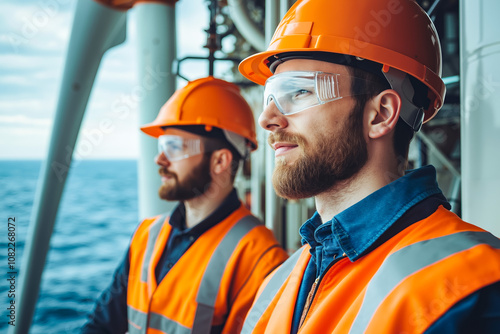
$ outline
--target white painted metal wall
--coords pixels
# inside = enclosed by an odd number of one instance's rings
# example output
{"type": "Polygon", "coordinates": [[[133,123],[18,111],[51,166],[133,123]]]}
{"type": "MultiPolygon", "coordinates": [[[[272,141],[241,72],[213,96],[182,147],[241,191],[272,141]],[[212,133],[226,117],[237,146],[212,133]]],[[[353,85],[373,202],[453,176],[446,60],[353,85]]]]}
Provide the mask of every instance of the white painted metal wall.
{"type": "Polygon", "coordinates": [[[500,13],[500,0],[462,0],[460,5],[461,85],[461,141],[462,191],[462,215],[463,219],[488,230],[500,237],[500,215],[497,210],[500,203],[500,56],[500,25],[497,20],[500,13]]]}

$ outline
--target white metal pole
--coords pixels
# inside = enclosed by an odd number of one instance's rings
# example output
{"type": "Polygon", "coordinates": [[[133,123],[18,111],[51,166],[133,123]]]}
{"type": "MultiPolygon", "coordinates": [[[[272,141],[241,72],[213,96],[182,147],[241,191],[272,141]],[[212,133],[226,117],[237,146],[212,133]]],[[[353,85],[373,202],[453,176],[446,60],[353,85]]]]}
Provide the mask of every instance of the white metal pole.
{"type": "Polygon", "coordinates": [[[37,189],[21,267],[19,307],[17,312],[16,327],[9,326],[9,333],[28,333],[30,328],[39,292],[40,284],[61,197],[72,160],[72,155],[82,120],[98,68],[103,55],[108,49],[121,43],[125,40],[126,22],[126,12],[114,10],[93,1],[82,0],[77,3],[72,31],[67,53],[62,83],[60,91],[47,159],[44,161],[37,189]]]}
{"type": "Polygon", "coordinates": [[[500,142],[500,26],[498,22],[498,15],[500,11],[500,2],[496,0],[464,0],[459,2],[460,8],[460,47],[461,77],[460,81],[461,89],[461,149],[462,183],[462,215],[465,220],[484,228],[500,237],[500,217],[497,211],[497,207],[500,202],[500,156],[499,152],[500,142]]]}
{"type": "Polygon", "coordinates": [[[228,0],[227,2],[230,10],[230,14],[233,21],[238,30],[242,35],[253,47],[259,51],[264,51],[267,46],[264,34],[260,29],[255,22],[253,22],[245,6],[245,0],[228,0]]]}
{"type": "MultiPolygon", "coordinates": [[[[256,129],[257,139],[259,147],[257,151],[251,154],[251,164],[252,168],[251,175],[251,209],[253,214],[261,219],[264,219],[264,213],[263,200],[265,192],[264,193],[266,178],[266,152],[268,144],[267,143],[267,132],[257,124],[256,129]]],[[[264,93],[259,89],[261,95],[264,93]]],[[[258,108],[262,108],[261,104],[258,108]]],[[[256,114],[256,119],[259,117],[256,114]]]]}
{"type": "MultiPolygon", "coordinates": [[[[175,6],[152,2],[139,2],[134,8],[133,12],[135,16],[138,41],[139,86],[141,91],[139,102],[139,126],[152,122],[156,117],[161,107],[175,91],[176,76],[172,71],[172,65],[176,58],[176,43],[175,6]]],[[[159,199],[158,190],[162,182],[158,174],[158,167],[153,160],[157,154],[157,140],[140,132],[139,137],[140,153],[138,164],[139,218],[151,217],[169,210],[176,204],[159,199]]]]}
{"type": "Polygon", "coordinates": [[[284,17],[287,12],[293,4],[296,1],[294,0],[280,0],[280,19],[284,17]]]}
{"type": "MultiPolygon", "coordinates": [[[[307,206],[307,199],[303,199],[298,201],[289,201],[285,202],[287,206],[286,213],[287,211],[286,222],[286,239],[287,251],[291,252],[299,248],[301,239],[299,233],[299,229],[301,225],[305,222],[304,216],[307,216],[307,212],[304,212],[304,210],[307,206]]],[[[289,9],[295,1],[291,0],[280,0],[280,19],[283,18],[289,9]]]]}
{"type": "MultiPolygon", "coordinates": [[[[274,154],[274,150],[268,145],[266,140],[264,145],[265,149],[265,220],[266,226],[274,231],[275,235],[280,242],[282,242],[283,221],[282,216],[282,200],[275,193],[272,183],[272,176],[274,168],[274,163],[275,159],[274,154]]],[[[279,16],[280,12],[279,0],[265,0],[265,30],[266,44],[268,45],[280,20],[279,16]]]]}
{"type": "Polygon", "coordinates": [[[305,207],[303,203],[307,202],[304,199],[299,201],[287,201],[286,212],[287,216],[286,227],[286,250],[291,254],[301,246],[301,240],[300,236],[298,232],[301,225],[305,220],[303,220],[303,211],[305,207]]]}

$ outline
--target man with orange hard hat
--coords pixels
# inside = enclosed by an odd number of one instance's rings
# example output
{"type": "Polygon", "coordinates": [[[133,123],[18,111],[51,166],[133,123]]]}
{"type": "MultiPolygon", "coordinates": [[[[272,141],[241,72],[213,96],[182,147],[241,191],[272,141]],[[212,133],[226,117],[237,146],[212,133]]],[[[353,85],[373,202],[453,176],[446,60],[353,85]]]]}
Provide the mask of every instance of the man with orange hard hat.
{"type": "Polygon", "coordinates": [[[195,333],[238,333],[259,286],[267,275],[287,258],[287,254],[279,245],[274,236],[239,200],[233,184],[240,160],[245,159],[250,151],[257,148],[254,117],[251,108],[241,95],[237,86],[219,79],[209,77],[190,82],[183,88],[176,91],[163,107],[155,120],[140,128],[143,132],[158,139],[159,154],[156,158],[162,180],[159,195],[163,200],[180,202],[173,212],[144,220],[136,230],[124,261],[116,272],[111,286],[102,294],[90,319],[83,329],[83,333],[167,333],[172,334],[195,333]]]}
{"type": "Polygon", "coordinates": [[[269,131],[269,143],[275,152],[274,188],[279,196],[290,199],[315,198],[317,212],[300,227],[303,246],[267,278],[245,320],[242,333],[296,334],[323,333],[500,333],[500,240],[488,232],[465,222],[449,210],[450,206],[437,184],[435,167],[429,166],[405,172],[410,141],[416,131],[436,114],[443,104],[446,89],[441,77],[441,50],[434,24],[414,0],[298,0],[280,22],[267,51],[256,54],[242,61],[238,69],[248,79],[264,86],[264,109],[259,119],[260,126],[269,131]]]}

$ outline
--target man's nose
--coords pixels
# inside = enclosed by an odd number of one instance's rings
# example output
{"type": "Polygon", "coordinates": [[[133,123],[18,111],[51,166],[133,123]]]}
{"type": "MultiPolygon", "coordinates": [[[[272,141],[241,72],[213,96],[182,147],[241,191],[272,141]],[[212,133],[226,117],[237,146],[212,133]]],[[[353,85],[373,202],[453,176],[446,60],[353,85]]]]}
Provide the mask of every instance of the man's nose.
{"type": "Polygon", "coordinates": [[[271,100],[260,115],[258,121],[260,126],[266,130],[270,131],[274,131],[278,129],[288,127],[288,122],[286,118],[279,110],[276,105],[274,101],[271,100]]]}
{"type": "Polygon", "coordinates": [[[170,165],[170,162],[166,156],[163,152],[160,152],[155,158],[155,163],[160,166],[167,167],[170,165]]]}

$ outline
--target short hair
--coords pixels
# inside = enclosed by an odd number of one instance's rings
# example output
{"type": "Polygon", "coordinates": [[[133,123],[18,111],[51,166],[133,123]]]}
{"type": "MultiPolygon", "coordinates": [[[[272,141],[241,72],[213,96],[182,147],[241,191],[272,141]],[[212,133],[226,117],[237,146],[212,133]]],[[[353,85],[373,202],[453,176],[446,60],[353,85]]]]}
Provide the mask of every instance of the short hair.
{"type": "MultiPolygon", "coordinates": [[[[379,75],[373,73],[356,67],[348,66],[347,67],[352,76],[365,80],[353,80],[351,88],[351,92],[363,92],[363,94],[353,96],[356,102],[355,108],[363,110],[368,101],[383,91],[391,88],[387,80],[381,77],[382,73],[379,75]]],[[[396,156],[406,163],[408,159],[409,146],[414,134],[413,129],[400,117],[397,122],[394,134],[393,143],[393,148],[396,156]]]]}
{"type": "MultiPolygon", "coordinates": [[[[230,171],[231,175],[231,180],[234,181],[236,175],[242,158],[238,151],[237,151],[233,145],[228,142],[226,138],[207,137],[203,137],[203,143],[205,150],[210,151],[206,153],[211,155],[213,151],[222,149],[226,149],[230,151],[232,155],[231,167],[230,171]]],[[[219,130],[221,129],[216,129],[219,130]]]]}
{"type": "Polygon", "coordinates": [[[228,141],[225,135],[223,130],[217,127],[212,127],[211,131],[207,131],[205,125],[186,125],[184,126],[169,126],[169,127],[175,128],[202,136],[202,143],[207,155],[211,156],[212,152],[218,150],[223,149],[227,149],[231,152],[232,156],[231,167],[231,177],[233,182],[237,172],[242,158],[241,154],[237,151],[235,147],[228,141]]]}

